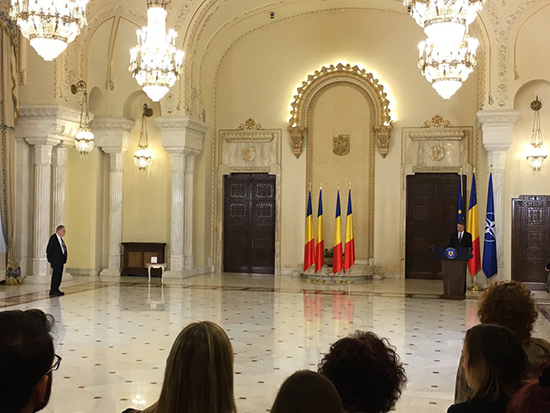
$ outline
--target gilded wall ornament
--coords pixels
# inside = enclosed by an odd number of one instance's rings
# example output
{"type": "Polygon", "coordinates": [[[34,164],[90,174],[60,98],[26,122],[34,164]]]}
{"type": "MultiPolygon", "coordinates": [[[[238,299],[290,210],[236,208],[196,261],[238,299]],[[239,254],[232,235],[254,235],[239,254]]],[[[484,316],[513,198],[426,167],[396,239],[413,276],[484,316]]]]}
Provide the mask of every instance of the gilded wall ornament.
{"type": "Polygon", "coordinates": [[[438,114],[434,115],[431,120],[427,120],[423,123],[422,128],[449,128],[453,127],[453,126],[449,120],[445,120],[443,117],[438,114]]]}
{"type": "Polygon", "coordinates": [[[288,130],[290,134],[291,142],[291,147],[293,152],[297,159],[299,158],[303,150],[304,136],[305,128],[297,127],[289,127],[288,130]]]}
{"type": "Polygon", "coordinates": [[[263,128],[261,124],[256,122],[253,118],[248,118],[244,123],[239,125],[240,126],[236,129],[241,131],[244,130],[263,130],[263,128]]]}
{"type": "Polygon", "coordinates": [[[334,135],[333,138],[333,153],[339,156],[343,156],[349,154],[350,150],[350,135],[334,135]]]}
{"type": "Polygon", "coordinates": [[[443,159],[445,155],[445,150],[442,146],[438,145],[433,145],[429,150],[429,156],[432,160],[437,161],[439,161],[443,159]]]}
{"type": "Polygon", "coordinates": [[[247,147],[242,150],[242,156],[243,160],[248,161],[253,161],[256,157],[256,151],[254,148],[250,147],[247,147]]]}

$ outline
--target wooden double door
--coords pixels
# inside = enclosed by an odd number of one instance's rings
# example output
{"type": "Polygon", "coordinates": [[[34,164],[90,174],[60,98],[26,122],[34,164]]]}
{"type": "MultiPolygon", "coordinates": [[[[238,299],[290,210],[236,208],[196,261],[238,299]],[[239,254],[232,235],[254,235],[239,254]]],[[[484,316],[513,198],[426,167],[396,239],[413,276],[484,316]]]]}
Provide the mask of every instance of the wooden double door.
{"type": "Polygon", "coordinates": [[[273,274],[275,270],[275,239],[276,217],[276,176],[259,173],[237,173],[224,176],[224,221],[223,244],[224,248],[223,263],[223,269],[227,272],[273,274]]]}
{"type": "Polygon", "coordinates": [[[550,255],[550,196],[521,196],[512,200],[512,279],[525,283],[530,289],[539,290],[545,290],[547,285],[547,274],[544,267],[549,263],[550,255]]]}
{"type": "MultiPolygon", "coordinates": [[[[434,259],[432,248],[439,245],[447,245],[452,232],[456,231],[456,220],[458,197],[458,174],[446,173],[422,173],[407,177],[406,232],[406,255],[405,260],[406,278],[421,279],[442,279],[440,262],[434,259]]],[[[463,204],[462,210],[465,219],[467,215],[466,204],[466,177],[462,176],[463,204]]]]}

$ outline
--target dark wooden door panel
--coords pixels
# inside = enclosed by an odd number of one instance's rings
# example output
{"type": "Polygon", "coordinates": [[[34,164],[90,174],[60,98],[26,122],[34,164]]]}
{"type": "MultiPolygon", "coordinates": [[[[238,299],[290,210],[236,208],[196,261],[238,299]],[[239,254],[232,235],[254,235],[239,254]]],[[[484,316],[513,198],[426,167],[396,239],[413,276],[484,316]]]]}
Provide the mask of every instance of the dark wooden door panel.
{"type": "Polygon", "coordinates": [[[512,279],[523,282],[531,289],[540,290],[546,290],[547,274],[544,268],[548,263],[550,255],[550,196],[521,196],[512,200],[512,279]]]}
{"type": "MultiPolygon", "coordinates": [[[[422,279],[441,279],[441,267],[439,262],[433,259],[432,246],[447,244],[451,233],[455,228],[457,198],[458,194],[458,178],[456,174],[435,174],[427,173],[407,176],[407,206],[406,229],[406,277],[422,279]]],[[[466,200],[465,191],[466,186],[465,177],[463,177],[463,214],[466,218],[465,204],[466,200]]]]}
{"type": "Polygon", "coordinates": [[[224,224],[224,271],[233,272],[256,273],[273,273],[275,265],[275,241],[276,207],[275,176],[264,174],[233,174],[225,177],[224,185],[225,189],[224,224]]]}

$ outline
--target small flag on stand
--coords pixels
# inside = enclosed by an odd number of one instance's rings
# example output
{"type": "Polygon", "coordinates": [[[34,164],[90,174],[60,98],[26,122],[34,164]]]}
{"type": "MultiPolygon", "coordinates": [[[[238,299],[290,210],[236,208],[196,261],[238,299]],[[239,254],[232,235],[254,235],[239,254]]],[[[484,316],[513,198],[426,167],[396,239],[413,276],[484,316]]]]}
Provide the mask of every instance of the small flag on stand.
{"type": "Polygon", "coordinates": [[[456,224],[457,224],[464,221],[463,212],[462,208],[463,208],[462,184],[462,174],[459,174],[458,177],[459,178],[458,193],[457,209],[456,224]]]}
{"type": "Polygon", "coordinates": [[[480,248],[479,230],[478,211],[477,198],[475,172],[472,177],[472,180],[469,206],[467,218],[467,230],[472,236],[472,256],[467,264],[471,276],[475,276],[481,269],[480,248]]]}
{"type": "Polygon", "coordinates": [[[487,279],[492,277],[498,273],[497,255],[496,236],[494,205],[493,191],[492,172],[489,178],[488,195],[486,217],[486,221],[484,241],[483,262],[483,271],[487,279]]]}
{"type": "Polygon", "coordinates": [[[351,189],[350,187],[348,198],[348,206],[346,224],[345,246],[344,261],[344,273],[351,268],[355,261],[355,253],[354,240],[353,229],[352,210],[352,206],[351,189]]]}
{"type": "Polygon", "coordinates": [[[340,202],[339,189],[337,192],[336,214],[335,218],[334,237],[333,260],[333,274],[337,274],[341,271],[343,266],[342,259],[342,249],[341,226],[341,213],[340,202]]]}
{"type": "Polygon", "coordinates": [[[315,243],[313,227],[312,216],[311,189],[310,191],[309,189],[308,200],[305,230],[305,237],[304,260],[304,273],[315,264],[315,243]]]}
{"type": "Polygon", "coordinates": [[[317,221],[317,232],[315,265],[315,271],[316,273],[320,271],[324,265],[325,262],[324,257],[324,245],[323,222],[323,215],[322,192],[322,186],[321,186],[319,194],[318,214],[317,221]]]}

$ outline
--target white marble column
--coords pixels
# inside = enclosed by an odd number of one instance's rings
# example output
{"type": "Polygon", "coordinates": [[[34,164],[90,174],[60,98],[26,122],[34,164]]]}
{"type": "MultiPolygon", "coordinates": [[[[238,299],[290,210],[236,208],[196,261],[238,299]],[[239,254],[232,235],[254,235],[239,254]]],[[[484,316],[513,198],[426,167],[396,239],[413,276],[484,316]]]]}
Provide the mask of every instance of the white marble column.
{"type": "Polygon", "coordinates": [[[184,220],[185,214],[184,206],[187,202],[184,194],[185,190],[185,155],[181,152],[170,152],[171,168],[171,214],[170,237],[170,272],[181,272],[184,268],[188,268],[184,264],[184,238],[185,224],[184,220]]]}
{"type": "Polygon", "coordinates": [[[124,152],[110,153],[109,156],[110,167],[109,172],[110,181],[109,194],[109,224],[108,267],[100,272],[100,276],[120,276],[122,253],[121,247],[122,237],[122,221],[123,217],[122,213],[123,197],[123,176],[124,152]]]}
{"type": "Polygon", "coordinates": [[[65,209],[66,187],[66,174],[67,160],[69,148],[61,144],[53,148],[52,161],[52,227],[54,228],[60,225],[65,225],[65,209]]]}
{"type": "Polygon", "coordinates": [[[184,253],[184,269],[192,269],[194,265],[193,242],[193,204],[194,184],[195,154],[187,154],[186,159],[184,197],[184,245],[183,251],[184,253]]]}
{"type": "Polygon", "coordinates": [[[163,117],[154,119],[161,130],[163,146],[171,157],[172,188],[171,193],[171,221],[169,247],[170,255],[170,268],[165,274],[165,278],[182,278],[200,273],[200,269],[195,267],[193,251],[193,210],[194,190],[193,185],[195,165],[195,157],[201,152],[206,131],[208,126],[202,122],[188,118],[163,117]]]}
{"type": "Polygon", "coordinates": [[[34,144],[34,188],[33,241],[32,277],[27,277],[26,281],[36,283],[49,283],[49,266],[46,256],[46,248],[52,231],[51,226],[50,206],[51,198],[51,178],[52,148],[52,144],[34,144]]]}
{"type": "Polygon", "coordinates": [[[95,118],[91,125],[92,129],[96,136],[97,146],[102,148],[103,151],[109,155],[109,203],[108,220],[109,224],[108,241],[108,250],[107,265],[100,273],[100,277],[120,277],[122,258],[123,214],[123,191],[124,157],[128,149],[130,136],[130,132],[135,122],[125,118],[95,118]]]}
{"type": "MultiPolygon", "coordinates": [[[[493,174],[493,191],[495,211],[495,223],[499,274],[502,274],[504,269],[504,215],[505,195],[504,191],[505,175],[505,165],[506,153],[511,144],[513,136],[513,128],[516,121],[519,116],[519,111],[513,110],[487,110],[477,112],[478,119],[482,126],[483,138],[483,145],[487,151],[488,161],[488,168],[493,174]]],[[[484,217],[484,211],[481,211],[479,217],[484,217]]]]}

